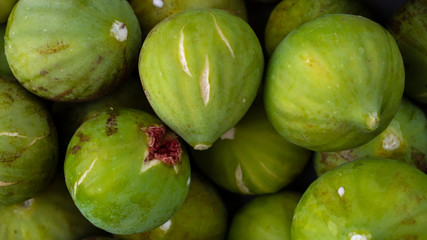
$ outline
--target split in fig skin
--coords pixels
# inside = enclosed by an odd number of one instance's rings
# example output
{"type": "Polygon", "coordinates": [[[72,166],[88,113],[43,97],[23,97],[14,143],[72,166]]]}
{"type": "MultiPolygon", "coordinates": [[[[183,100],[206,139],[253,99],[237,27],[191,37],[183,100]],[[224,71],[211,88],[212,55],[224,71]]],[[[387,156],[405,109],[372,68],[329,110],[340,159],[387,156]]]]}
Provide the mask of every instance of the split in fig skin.
{"type": "Polygon", "coordinates": [[[149,161],[155,159],[159,160],[168,165],[176,165],[180,160],[181,149],[181,145],[177,138],[175,134],[171,133],[167,133],[165,128],[162,126],[151,126],[147,129],[146,134],[151,138],[148,144],[149,150],[149,154],[147,160],[149,161]]]}

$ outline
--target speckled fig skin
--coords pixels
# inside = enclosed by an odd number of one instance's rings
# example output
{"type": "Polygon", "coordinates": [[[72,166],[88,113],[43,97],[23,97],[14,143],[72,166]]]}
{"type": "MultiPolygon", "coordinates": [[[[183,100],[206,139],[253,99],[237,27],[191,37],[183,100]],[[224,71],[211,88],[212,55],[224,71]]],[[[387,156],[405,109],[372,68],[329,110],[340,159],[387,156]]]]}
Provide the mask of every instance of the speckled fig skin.
{"type": "Polygon", "coordinates": [[[58,174],[52,184],[35,196],[25,201],[8,206],[0,206],[0,239],[27,240],[73,240],[80,239],[87,236],[105,234],[103,231],[97,228],[84,218],[74,204],[69,194],[65,185],[63,174],[58,174]]]}
{"type": "Polygon", "coordinates": [[[404,60],[405,66],[406,81],[405,92],[412,99],[422,103],[427,104],[427,20],[427,0],[409,0],[403,5],[398,10],[392,17],[388,25],[389,30],[396,40],[402,54],[404,60]]]}
{"type": "Polygon", "coordinates": [[[8,205],[23,201],[33,196],[48,186],[54,175],[58,160],[58,148],[56,128],[46,107],[39,99],[25,89],[15,80],[0,78],[0,205],[8,205]]]}
{"type": "Polygon", "coordinates": [[[247,21],[247,12],[244,0],[212,0],[208,1],[204,0],[176,0],[172,1],[168,0],[128,0],[133,9],[139,21],[143,35],[148,34],[150,30],[162,20],[169,16],[185,10],[191,9],[210,8],[220,9],[242,18],[243,20],[247,21]]]}
{"type": "Polygon", "coordinates": [[[0,24],[0,77],[5,77],[14,78],[13,74],[8,64],[5,53],[4,46],[4,37],[6,28],[6,24],[0,24]]]}
{"type": "Polygon", "coordinates": [[[139,78],[136,76],[126,79],[121,86],[111,93],[94,101],[78,102],[53,102],[51,110],[58,132],[60,147],[61,151],[65,152],[70,139],[81,124],[99,112],[111,108],[117,108],[124,107],[142,110],[148,113],[153,113],[153,112],[144,94],[139,78]]]}
{"type": "Polygon", "coordinates": [[[223,240],[226,233],[228,218],[227,210],[219,194],[212,183],[211,183],[202,175],[193,171],[191,175],[191,182],[189,191],[186,200],[177,212],[165,223],[161,226],[151,231],[143,233],[131,235],[121,235],[115,237],[125,240],[169,240],[173,239],[198,240],[223,240]]]}
{"type": "Polygon", "coordinates": [[[175,134],[167,130],[162,122],[154,116],[139,110],[131,109],[113,109],[99,113],[82,124],[78,129],[70,141],[66,155],[64,169],[67,187],[76,205],[82,213],[92,224],[113,234],[131,234],[148,231],[159,226],[168,220],[178,209],[183,203],[188,192],[190,181],[190,168],[188,156],[185,150],[175,134]]]}
{"type": "Polygon", "coordinates": [[[427,239],[427,221],[426,217],[427,211],[427,175],[415,168],[397,160],[387,159],[364,159],[347,163],[329,171],[322,175],[311,184],[304,193],[295,210],[291,230],[292,240],[344,240],[364,239],[368,240],[381,239],[387,240],[396,239],[427,239]]]}
{"type": "Polygon", "coordinates": [[[267,116],[274,127],[284,138],[295,144],[314,151],[339,151],[360,146],[371,140],[383,131],[388,125],[398,110],[404,89],[404,70],[403,61],[397,45],[390,33],[379,24],[364,17],[346,14],[328,14],[316,18],[296,28],[279,44],[268,64],[265,82],[264,100],[267,116]]]}
{"type": "Polygon", "coordinates": [[[408,164],[416,167],[427,174],[427,121],[426,117],[421,109],[406,99],[402,99],[401,105],[398,112],[385,130],[376,137],[367,143],[359,147],[337,152],[316,152],[314,155],[314,165],[317,175],[319,176],[327,171],[347,162],[356,160],[362,158],[370,158],[368,157],[397,159],[408,164]]]}
{"type": "Polygon", "coordinates": [[[148,100],[156,114],[174,131],[195,149],[202,150],[209,148],[216,140],[239,121],[249,108],[255,97],[262,78],[264,65],[262,48],[255,34],[248,24],[240,18],[221,10],[213,9],[202,9],[198,10],[187,10],[170,16],[155,27],[146,39],[141,50],[139,65],[140,78],[148,100]]]}
{"type": "Polygon", "coordinates": [[[0,2],[0,24],[5,23],[7,20],[9,15],[12,10],[13,7],[18,0],[3,0],[1,1],[0,2]]]}
{"type": "Polygon", "coordinates": [[[193,159],[203,173],[218,185],[227,190],[235,193],[248,195],[273,193],[278,191],[287,185],[297,176],[302,172],[311,155],[310,151],[290,143],[277,133],[266,117],[262,104],[261,99],[257,99],[242,120],[221,137],[211,148],[203,151],[191,151],[193,159]]]}
{"type": "Polygon", "coordinates": [[[94,236],[96,237],[88,237],[81,240],[116,240],[114,239],[118,240],[116,238],[112,237],[98,236],[94,236]]]}
{"type": "Polygon", "coordinates": [[[19,0],[8,19],[5,37],[5,52],[10,67],[17,80],[27,89],[38,96],[54,101],[85,101],[99,98],[115,89],[132,71],[137,63],[138,52],[142,42],[141,33],[137,19],[129,4],[126,0],[99,0],[89,1],[83,0],[65,1],[35,0],[19,0]]]}
{"type": "Polygon", "coordinates": [[[291,226],[294,210],[301,196],[300,193],[288,191],[284,191],[276,193],[258,196],[256,197],[241,208],[232,218],[227,240],[261,240],[291,240],[291,226]]]}
{"type": "Polygon", "coordinates": [[[350,0],[315,0],[317,1],[309,0],[283,0],[279,3],[278,3],[271,13],[265,28],[265,47],[267,52],[270,57],[274,50],[277,46],[286,36],[289,33],[298,26],[319,16],[327,14],[337,13],[360,14],[364,16],[369,16],[368,12],[358,1],[350,0]]]}

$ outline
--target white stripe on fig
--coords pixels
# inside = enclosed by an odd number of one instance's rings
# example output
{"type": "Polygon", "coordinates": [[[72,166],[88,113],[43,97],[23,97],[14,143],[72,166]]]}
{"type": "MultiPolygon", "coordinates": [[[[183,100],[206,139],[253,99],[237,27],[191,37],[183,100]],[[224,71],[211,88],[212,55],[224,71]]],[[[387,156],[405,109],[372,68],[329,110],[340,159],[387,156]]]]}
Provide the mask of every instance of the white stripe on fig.
{"type": "Polygon", "coordinates": [[[164,223],[164,224],[159,227],[162,231],[167,232],[170,228],[172,223],[171,220],[168,220],[168,221],[164,223]]]}
{"type": "Polygon", "coordinates": [[[200,86],[202,99],[205,106],[208,104],[210,95],[210,89],[209,76],[210,72],[209,65],[209,59],[207,53],[205,56],[205,63],[200,79],[200,86]]]}
{"type": "Polygon", "coordinates": [[[153,4],[155,7],[162,8],[164,4],[162,0],[153,0],[153,4]]]}
{"type": "Polygon", "coordinates": [[[233,58],[234,58],[234,53],[232,48],[228,40],[223,33],[221,29],[217,23],[215,16],[211,13],[210,15],[211,15],[214,21],[216,28],[217,31],[222,40],[225,44],[229,50],[233,58]]]}
{"type": "Polygon", "coordinates": [[[365,123],[366,124],[366,128],[370,131],[372,131],[376,130],[379,126],[380,120],[377,112],[373,112],[368,115],[368,116],[365,123]]]}
{"type": "Polygon", "coordinates": [[[20,135],[19,133],[15,132],[0,132],[0,136],[5,136],[14,137],[25,138],[29,138],[26,136],[20,135]]]}
{"type": "Polygon", "coordinates": [[[180,31],[179,48],[179,60],[181,64],[182,68],[185,73],[191,77],[192,75],[190,71],[189,70],[185,55],[184,42],[184,35],[183,31],[185,26],[183,27],[182,27],[180,31]]]}
{"type": "Polygon", "coordinates": [[[19,183],[17,181],[13,182],[4,182],[0,181],[0,187],[3,187],[13,185],[19,183]]]}
{"type": "Polygon", "coordinates": [[[225,133],[221,136],[221,140],[230,139],[230,140],[234,139],[235,132],[235,128],[234,127],[230,129],[225,133]]]}
{"type": "Polygon", "coordinates": [[[243,181],[243,175],[241,165],[239,164],[236,169],[235,172],[236,184],[240,192],[248,194],[250,194],[250,192],[248,188],[245,185],[243,181]]]}
{"type": "Polygon", "coordinates": [[[278,180],[283,182],[285,180],[281,178],[275,174],[266,166],[265,165],[263,162],[260,162],[261,165],[268,174],[278,180]]]}
{"type": "Polygon", "coordinates": [[[156,165],[161,163],[163,161],[161,161],[157,159],[151,159],[153,160],[146,161],[142,161],[142,165],[140,171],[140,173],[142,173],[155,166],[156,165]]]}
{"type": "Polygon", "coordinates": [[[205,150],[209,148],[210,146],[211,145],[201,144],[196,144],[194,147],[195,150],[205,150]]]}
{"type": "Polygon", "coordinates": [[[74,187],[73,197],[75,200],[77,189],[82,182],[84,181],[87,176],[87,175],[92,169],[94,165],[98,158],[96,157],[92,162],[87,170],[85,171],[84,172],[81,176],[77,182],[75,182],[74,187]]]}

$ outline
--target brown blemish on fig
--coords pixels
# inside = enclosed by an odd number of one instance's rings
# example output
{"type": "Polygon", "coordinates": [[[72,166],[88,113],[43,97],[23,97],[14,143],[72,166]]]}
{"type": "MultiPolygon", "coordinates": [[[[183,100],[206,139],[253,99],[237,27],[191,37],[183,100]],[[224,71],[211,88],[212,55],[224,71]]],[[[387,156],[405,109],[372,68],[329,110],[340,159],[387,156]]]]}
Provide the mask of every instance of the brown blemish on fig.
{"type": "Polygon", "coordinates": [[[51,100],[58,101],[62,99],[62,98],[72,93],[73,89],[69,89],[69,90],[62,92],[64,93],[59,94],[52,98],[54,99],[51,100]]]}
{"type": "Polygon", "coordinates": [[[39,51],[40,55],[47,55],[59,52],[60,51],[67,49],[69,46],[68,44],[64,44],[63,41],[57,41],[55,45],[51,46],[48,44],[46,44],[46,48],[45,48],[39,51]]]}
{"type": "Polygon", "coordinates": [[[427,173],[427,169],[426,158],[425,154],[420,152],[416,151],[413,150],[411,154],[411,158],[412,158],[416,167],[422,171],[426,173],[427,173]]]}
{"type": "Polygon", "coordinates": [[[76,135],[80,140],[80,142],[88,142],[90,139],[90,137],[80,132],[79,131],[76,135]]]}
{"type": "Polygon", "coordinates": [[[9,165],[14,161],[19,158],[22,154],[23,151],[16,151],[12,152],[0,152],[0,162],[5,164],[5,163],[9,165]]]}
{"type": "Polygon", "coordinates": [[[114,113],[109,113],[109,117],[106,122],[106,132],[107,136],[111,136],[112,134],[116,133],[118,129],[117,126],[117,119],[118,113],[116,113],[112,112],[114,113]]]}
{"type": "Polygon", "coordinates": [[[47,92],[47,89],[43,87],[39,86],[41,87],[36,88],[39,90],[45,92],[47,92]]]}
{"type": "Polygon", "coordinates": [[[167,165],[171,165],[172,166],[178,164],[180,161],[180,157],[182,149],[177,137],[174,133],[166,132],[165,127],[161,126],[151,126],[146,129],[146,133],[149,138],[148,146],[149,150],[149,154],[146,160],[148,161],[156,159],[161,161],[167,165]]]}
{"type": "Polygon", "coordinates": [[[70,151],[72,155],[73,154],[76,154],[81,148],[81,146],[77,145],[76,145],[72,147],[70,151]]]}
{"type": "Polygon", "coordinates": [[[406,218],[408,219],[404,219],[401,223],[401,224],[408,225],[412,225],[416,223],[416,220],[413,218],[406,218]]]}
{"type": "Polygon", "coordinates": [[[44,68],[41,72],[40,70],[40,75],[43,76],[47,75],[48,73],[44,68]]]}

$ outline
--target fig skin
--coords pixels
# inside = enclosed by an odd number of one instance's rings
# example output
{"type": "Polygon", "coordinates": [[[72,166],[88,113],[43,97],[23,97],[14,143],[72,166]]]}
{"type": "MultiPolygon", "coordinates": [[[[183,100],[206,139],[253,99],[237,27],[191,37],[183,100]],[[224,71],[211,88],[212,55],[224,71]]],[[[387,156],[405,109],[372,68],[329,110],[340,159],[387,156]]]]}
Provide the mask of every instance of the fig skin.
{"type": "Polygon", "coordinates": [[[314,1],[310,0],[283,0],[276,5],[270,15],[265,28],[265,49],[270,57],[278,44],[294,29],[300,25],[322,15],[334,13],[344,13],[358,15],[362,15],[368,17],[370,16],[369,12],[358,1],[350,0],[318,0],[314,1]]]}
{"type": "Polygon", "coordinates": [[[88,1],[84,0],[62,1],[57,1],[53,4],[51,0],[19,0],[15,6],[8,19],[5,37],[5,52],[10,67],[16,79],[27,89],[38,96],[53,101],[61,101],[70,102],[94,100],[109,93],[122,83],[124,79],[130,75],[137,63],[138,51],[142,43],[141,33],[137,19],[129,4],[126,0],[104,0],[88,1]]]}
{"type": "Polygon", "coordinates": [[[6,24],[0,24],[0,67],[0,77],[5,77],[14,78],[14,76],[8,64],[5,53],[4,44],[4,37],[6,28],[6,24]]]}
{"type": "Polygon", "coordinates": [[[243,239],[248,240],[257,240],[261,239],[266,240],[291,240],[291,226],[294,210],[297,205],[301,195],[300,193],[288,191],[282,191],[277,193],[259,196],[256,197],[242,207],[233,217],[231,223],[227,240],[239,240],[243,239]]]}
{"type": "Polygon", "coordinates": [[[64,169],[67,187],[76,205],[85,217],[94,225],[108,232],[115,234],[132,234],[148,231],[159,226],[168,220],[178,209],[183,203],[188,192],[190,181],[190,166],[187,154],[174,133],[167,130],[165,126],[159,119],[152,115],[136,109],[112,109],[99,113],[82,124],[73,136],[69,144],[66,155],[64,169]]]}
{"type": "Polygon", "coordinates": [[[300,147],[286,141],[283,137],[278,134],[268,120],[263,108],[261,97],[256,100],[242,120],[238,123],[219,139],[215,143],[211,148],[203,151],[191,151],[194,161],[204,174],[221,187],[231,192],[247,195],[263,194],[274,193],[286,186],[297,176],[302,172],[311,155],[311,151],[300,147]]]}
{"type": "Polygon", "coordinates": [[[427,239],[427,221],[425,217],[427,213],[427,175],[414,167],[394,159],[361,159],[344,164],[323,174],[310,185],[304,193],[295,210],[291,230],[292,240],[307,240],[364,239],[368,240],[379,239],[427,239]]]}
{"type": "Polygon", "coordinates": [[[56,128],[54,124],[51,116],[43,102],[20,85],[17,81],[10,79],[0,78],[0,205],[9,205],[23,201],[33,196],[48,186],[53,179],[58,161],[58,144],[56,128]]]}
{"type": "Polygon", "coordinates": [[[319,176],[327,171],[345,163],[362,158],[387,158],[396,159],[418,168],[420,170],[427,173],[427,118],[421,109],[410,101],[404,98],[401,103],[399,110],[389,125],[382,133],[367,143],[359,147],[337,152],[315,152],[314,157],[314,165],[317,175],[319,176]]]}
{"type": "Polygon", "coordinates": [[[268,64],[265,83],[264,100],[267,115],[276,130],[287,140],[302,147],[315,151],[338,151],[353,148],[364,144],[371,140],[386,128],[398,110],[404,89],[404,70],[403,61],[397,45],[390,33],[383,27],[377,23],[364,17],[345,14],[328,14],[316,18],[294,29],[278,46],[268,64]]]}
{"type": "Polygon", "coordinates": [[[144,36],[148,34],[150,30],[164,19],[174,14],[187,10],[192,9],[211,8],[223,10],[239,17],[246,21],[247,21],[247,12],[244,0],[216,0],[212,1],[200,0],[191,0],[169,1],[138,0],[128,0],[133,9],[138,19],[144,36]]]}
{"type": "Polygon", "coordinates": [[[222,199],[212,183],[207,180],[203,175],[193,171],[191,175],[191,179],[190,188],[186,199],[183,204],[173,216],[165,223],[161,226],[148,232],[131,235],[126,235],[114,236],[120,239],[127,240],[176,240],[180,239],[191,240],[223,240],[226,234],[228,219],[228,213],[222,199]]]}
{"type": "Polygon", "coordinates": [[[200,9],[196,10],[187,10],[170,16],[155,27],[146,38],[140,53],[139,70],[141,81],[148,100],[154,111],[162,121],[194,148],[198,150],[204,150],[210,147],[215,141],[240,120],[249,108],[255,97],[261,83],[264,66],[262,49],[256,35],[247,23],[240,18],[218,9],[200,9]]]}
{"type": "Polygon", "coordinates": [[[405,94],[412,99],[423,104],[427,104],[427,27],[427,0],[409,0],[398,9],[396,13],[393,14],[388,24],[388,29],[395,38],[403,57],[405,66],[405,94]]]}
{"type": "Polygon", "coordinates": [[[67,190],[62,173],[58,173],[52,183],[40,193],[33,197],[25,201],[8,206],[0,206],[0,239],[27,240],[73,240],[80,239],[87,236],[105,233],[97,228],[84,218],[74,204],[67,190]]]}

